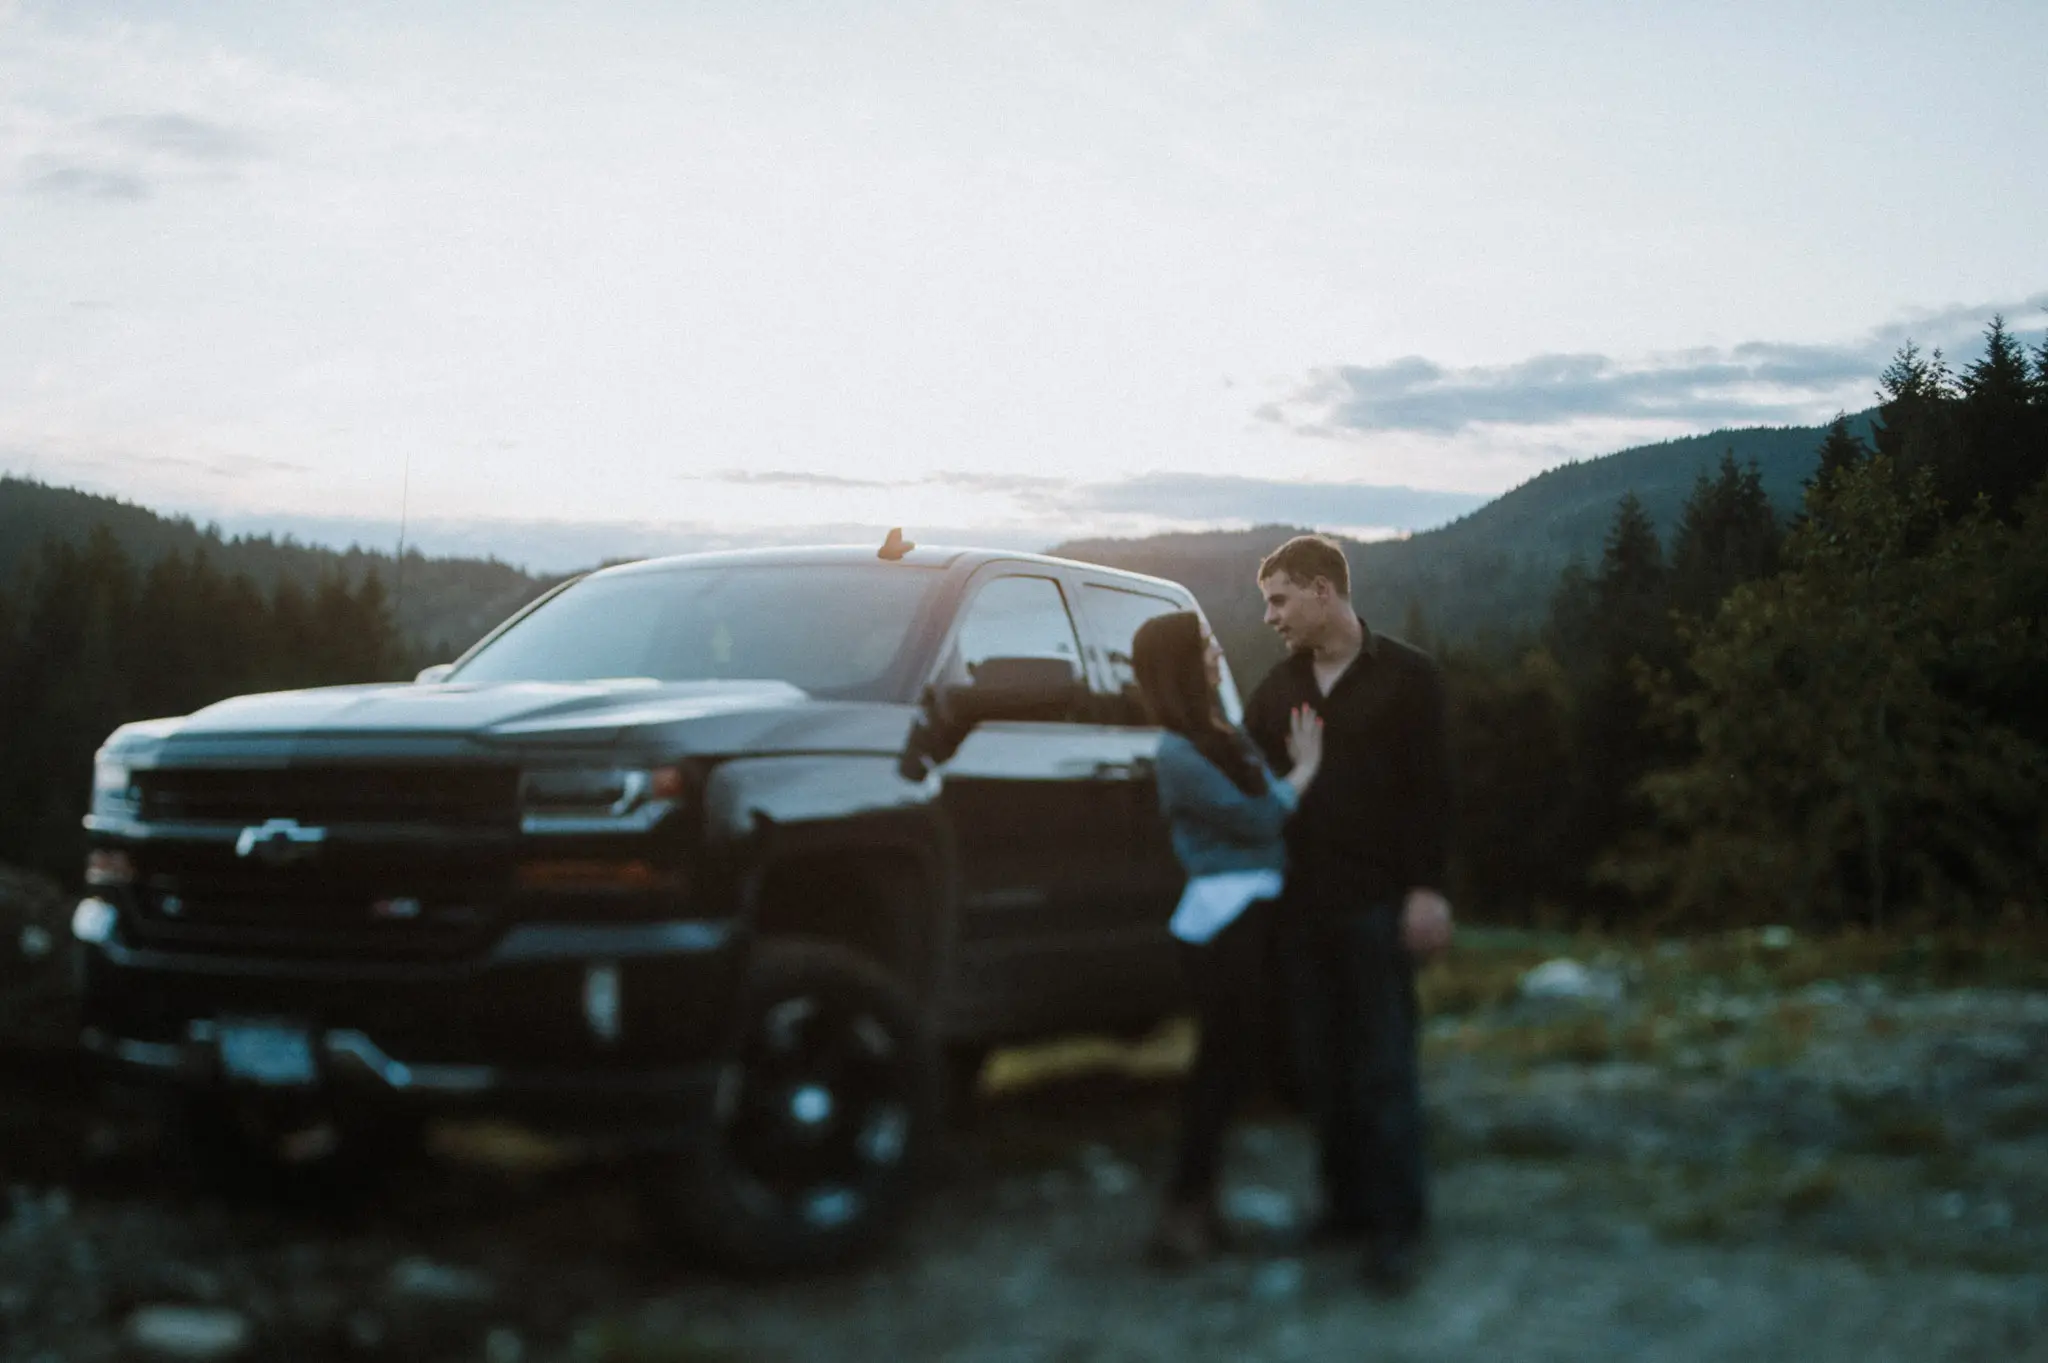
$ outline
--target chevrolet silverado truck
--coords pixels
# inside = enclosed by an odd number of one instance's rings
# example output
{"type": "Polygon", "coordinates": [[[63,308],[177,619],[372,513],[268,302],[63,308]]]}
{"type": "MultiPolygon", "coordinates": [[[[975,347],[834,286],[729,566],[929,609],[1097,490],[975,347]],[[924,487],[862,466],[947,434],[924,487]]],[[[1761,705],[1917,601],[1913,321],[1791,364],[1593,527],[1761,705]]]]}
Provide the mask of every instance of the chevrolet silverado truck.
{"type": "Polygon", "coordinates": [[[733,1266],[781,1270],[832,1262],[873,1244],[904,1217],[951,1082],[968,1081],[991,1046],[1060,1034],[1140,1031],[1180,1006],[1167,919],[1181,884],[1151,786],[1154,748],[1130,670],[1134,631],[1155,614],[1198,607],[1178,584],[1044,556],[906,546],[894,535],[886,546],[708,553],[608,567],[565,583],[414,684],[355,685],[235,698],[183,717],[123,725],[97,753],[86,890],[73,918],[82,974],[83,1045],[121,1078],[153,1082],[224,1133],[368,1132],[453,1112],[503,1112],[635,1144],[650,1202],[694,1248],[733,1266]]]}

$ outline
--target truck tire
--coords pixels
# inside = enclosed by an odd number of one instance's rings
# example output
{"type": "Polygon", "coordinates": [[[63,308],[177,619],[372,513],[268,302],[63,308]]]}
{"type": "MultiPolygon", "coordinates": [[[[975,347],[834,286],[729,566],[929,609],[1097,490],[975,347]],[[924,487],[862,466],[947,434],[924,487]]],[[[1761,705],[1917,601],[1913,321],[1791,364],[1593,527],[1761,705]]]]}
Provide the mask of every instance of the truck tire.
{"type": "Polygon", "coordinates": [[[877,1246],[899,1225],[915,1200],[929,1146],[935,1139],[944,1085],[943,1066],[930,1026],[910,994],[877,964],[845,947],[823,942],[769,939],[757,945],[740,995],[738,1025],[712,1118],[693,1134],[681,1156],[654,1164],[647,1190],[657,1216],[711,1265],[742,1272],[771,1273],[826,1267],[877,1246]]]}

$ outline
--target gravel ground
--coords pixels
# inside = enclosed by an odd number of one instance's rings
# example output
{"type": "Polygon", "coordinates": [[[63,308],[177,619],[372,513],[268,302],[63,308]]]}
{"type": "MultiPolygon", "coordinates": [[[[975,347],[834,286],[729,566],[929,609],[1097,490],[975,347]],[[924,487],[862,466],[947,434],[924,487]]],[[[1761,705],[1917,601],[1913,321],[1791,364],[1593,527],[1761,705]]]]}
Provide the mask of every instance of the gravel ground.
{"type": "Polygon", "coordinates": [[[1172,1082],[1117,1072],[1072,1074],[999,1092],[952,1141],[931,1202],[905,1241],[874,1263],[826,1278],[739,1283],[679,1264],[643,1227],[615,1169],[568,1159],[505,1130],[442,1130],[431,1156],[369,1201],[314,1209],[197,1198],[152,1160],[145,1124],[111,1122],[54,1074],[0,1088],[0,1358],[45,1361],[175,1357],[540,1360],[957,1360],[1450,1359],[2048,1359],[2048,995],[1968,990],[1900,996],[1874,984],[1779,993],[1534,1011],[1517,1006],[1432,1024],[1427,1076],[1438,1163],[1436,1234],[1423,1283],[1398,1303],[1368,1297],[1347,1254],[1294,1255],[1280,1226],[1299,1221],[1313,1196],[1312,1151],[1299,1124],[1278,1110],[1255,1114],[1238,1133],[1228,1174],[1253,1247],[1192,1274],[1160,1274],[1139,1257],[1173,1121],[1172,1082]],[[1588,1044],[1593,1025],[1643,1044],[1588,1044]]]}

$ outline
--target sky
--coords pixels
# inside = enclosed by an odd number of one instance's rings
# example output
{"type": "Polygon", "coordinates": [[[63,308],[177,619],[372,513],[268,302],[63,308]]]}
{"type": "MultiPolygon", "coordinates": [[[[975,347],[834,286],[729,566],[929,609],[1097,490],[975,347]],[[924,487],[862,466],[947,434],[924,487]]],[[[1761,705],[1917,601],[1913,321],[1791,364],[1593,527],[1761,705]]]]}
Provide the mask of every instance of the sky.
{"type": "Polygon", "coordinates": [[[378,543],[405,517],[416,544],[570,567],[585,557],[909,526],[917,536],[1036,546],[1071,536],[1281,522],[1380,535],[1442,523],[1559,462],[1721,426],[1807,424],[1870,405],[1885,360],[1908,337],[1964,360],[1994,312],[2032,342],[2048,320],[2046,4],[1544,3],[935,3],[393,4],[0,2],[0,469],[248,528],[378,543]]]}

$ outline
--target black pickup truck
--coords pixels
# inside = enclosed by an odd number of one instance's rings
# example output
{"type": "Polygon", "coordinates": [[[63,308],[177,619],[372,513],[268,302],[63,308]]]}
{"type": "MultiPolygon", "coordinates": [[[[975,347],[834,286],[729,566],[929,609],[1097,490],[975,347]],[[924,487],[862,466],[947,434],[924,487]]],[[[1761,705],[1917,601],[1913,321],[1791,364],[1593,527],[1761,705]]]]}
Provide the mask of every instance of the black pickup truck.
{"type": "Polygon", "coordinates": [[[86,1046],[122,1076],[152,1080],[233,1131],[371,1130],[453,1110],[507,1111],[653,1147],[637,1164],[670,1225],[727,1264],[775,1269],[831,1262],[876,1241],[906,1210],[946,1092],[996,1044],[1077,1031],[1138,1032],[1179,1005],[1167,920],[1180,883],[1151,788],[1152,750],[1128,655],[1142,621],[1196,604],[1178,584],[1062,560],[983,550],[902,547],[697,554],[603,569],[566,583],[415,684],[350,686],[231,699],[188,717],[124,725],[97,755],[85,898],[77,908],[86,1046]]]}

